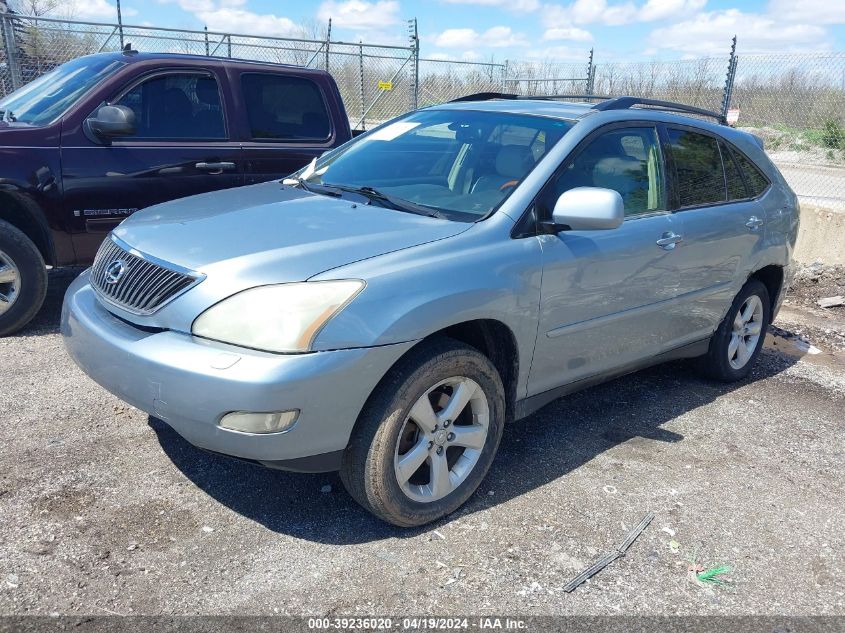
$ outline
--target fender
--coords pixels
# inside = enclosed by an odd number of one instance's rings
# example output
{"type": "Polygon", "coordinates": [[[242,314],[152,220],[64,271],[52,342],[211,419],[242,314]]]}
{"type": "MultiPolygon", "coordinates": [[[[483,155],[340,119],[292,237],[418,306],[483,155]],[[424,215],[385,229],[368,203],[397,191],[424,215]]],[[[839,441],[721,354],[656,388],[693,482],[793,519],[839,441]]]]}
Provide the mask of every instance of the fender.
{"type": "Polygon", "coordinates": [[[6,181],[0,181],[0,218],[5,220],[17,227],[27,235],[35,244],[47,264],[52,265],[58,264],[53,236],[45,214],[33,197],[22,188],[6,181]]]}
{"type": "Polygon", "coordinates": [[[536,342],[542,270],[540,243],[535,239],[510,239],[508,235],[512,221],[502,214],[499,222],[485,221],[456,236],[351,264],[322,273],[311,279],[363,278],[367,280],[367,287],[316,336],[314,350],[325,350],[376,346],[419,340],[449,327],[469,321],[487,319],[500,322],[510,330],[516,342],[518,357],[517,397],[524,396],[536,342]]]}

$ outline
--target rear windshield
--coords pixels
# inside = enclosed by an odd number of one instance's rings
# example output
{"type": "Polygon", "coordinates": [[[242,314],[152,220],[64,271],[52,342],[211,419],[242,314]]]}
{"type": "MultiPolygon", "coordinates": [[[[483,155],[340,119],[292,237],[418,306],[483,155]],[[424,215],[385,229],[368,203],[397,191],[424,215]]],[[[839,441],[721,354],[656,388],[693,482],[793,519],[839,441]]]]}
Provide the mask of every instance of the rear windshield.
{"type": "Polygon", "coordinates": [[[125,62],[111,57],[82,57],[61,65],[0,100],[0,116],[3,120],[41,126],[48,124],[59,117],[92,88],[125,65],[125,62]]]}

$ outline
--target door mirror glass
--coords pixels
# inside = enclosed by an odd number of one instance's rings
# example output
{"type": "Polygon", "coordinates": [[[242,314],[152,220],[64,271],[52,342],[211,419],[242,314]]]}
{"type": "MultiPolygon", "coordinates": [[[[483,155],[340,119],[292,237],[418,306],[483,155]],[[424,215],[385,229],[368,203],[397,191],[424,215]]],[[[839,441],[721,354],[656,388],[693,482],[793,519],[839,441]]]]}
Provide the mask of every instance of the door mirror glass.
{"type": "Polygon", "coordinates": [[[554,223],[558,229],[567,227],[572,230],[603,230],[619,228],[624,219],[624,206],[622,197],[617,191],[605,188],[591,187],[576,187],[561,194],[555,204],[552,215],[554,223]]]}
{"type": "Polygon", "coordinates": [[[135,134],[136,124],[135,112],[126,106],[104,105],[98,109],[96,113],[86,120],[86,127],[98,139],[104,142],[116,137],[131,136],[135,134]]]}

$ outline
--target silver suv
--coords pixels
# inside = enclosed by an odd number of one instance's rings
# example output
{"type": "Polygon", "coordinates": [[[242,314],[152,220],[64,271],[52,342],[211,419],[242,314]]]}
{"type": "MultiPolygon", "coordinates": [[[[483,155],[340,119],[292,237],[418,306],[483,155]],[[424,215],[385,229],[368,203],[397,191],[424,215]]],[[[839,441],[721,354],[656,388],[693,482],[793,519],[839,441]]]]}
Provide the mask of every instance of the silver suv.
{"type": "Polygon", "coordinates": [[[311,472],[338,470],[351,496],[382,519],[400,526],[421,525],[454,511],[472,495],[491,465],[505,425],[574,390],[669,359],[694,358],[711,377],[732,382],[748,375],[787,285],[798,226],[798,201],[755,137],[678,112],[713,114],[675,104],[623,97],[592,105],[485,95],[411,112],[356,138],[285,180],[193,197],[145,209],[123,222],[102,247],[92,268],[72,283],[65,300],[62,328],[69,353],[92,378],[125,401],[165,421],[195,446],[280,468],[311,472]]]}

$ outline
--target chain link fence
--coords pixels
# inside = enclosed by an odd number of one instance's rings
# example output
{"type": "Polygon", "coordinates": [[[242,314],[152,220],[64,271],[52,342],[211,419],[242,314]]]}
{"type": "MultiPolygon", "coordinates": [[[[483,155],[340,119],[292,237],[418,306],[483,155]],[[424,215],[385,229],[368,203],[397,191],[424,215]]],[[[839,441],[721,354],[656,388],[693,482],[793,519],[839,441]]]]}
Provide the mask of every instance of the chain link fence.
{"type": "Polygon", "coordinates": [[[352,125],[356,127],[370,126],[415,108],[417,103],[415,73],[417,59],[416,38],[410,38],[408,46],[393,46],[291,38],[262,37],[239,34],[61,20],[0,13],[0,32],[3,44],[0,54],[0,97],[71,59],[88,54],[119,51],[129,43],[135,51],[203,55],[296,65],[327,70],[333,74],[340,88],[352,125]]]}
{"type": "Polygon", "coordinates": [[[0,97],[69,59],[92,53],[121,50],[128,42],[139,51],[195,54],[292,64],[328,70],[337,80],[353,128],[368,128],[414,108],[438,103],[476,92],[503,92],[524,95],[633,95],[680,102],[724,113],[738,114],[738,125],[764,138],[768,151],[803,201],[845,211],[845,53],[806,55],[736,55],[733,47],[722,57],[673,61],[595,63],[592,52],[581,62],[525,61],[473,62],[420,57],[415,22],[411,22],[406,47],[332,41],[330,24],[325,39],[259,37],[241,34],[61,20],[0,13],[0,97]]]}

